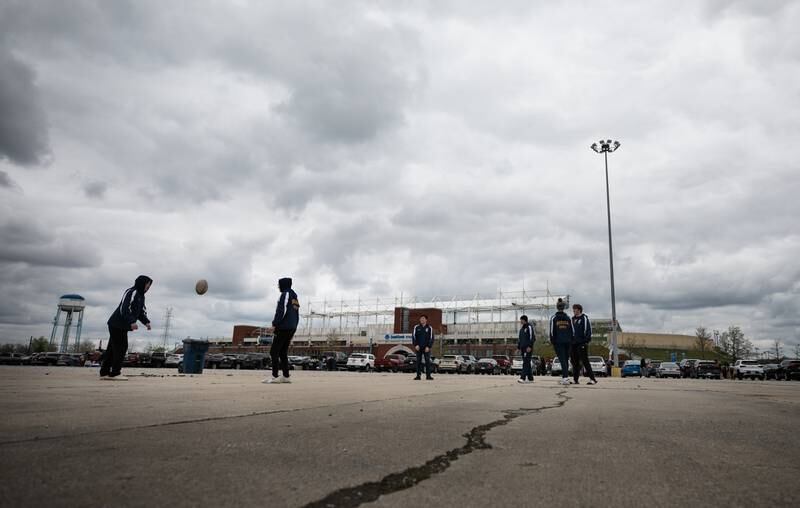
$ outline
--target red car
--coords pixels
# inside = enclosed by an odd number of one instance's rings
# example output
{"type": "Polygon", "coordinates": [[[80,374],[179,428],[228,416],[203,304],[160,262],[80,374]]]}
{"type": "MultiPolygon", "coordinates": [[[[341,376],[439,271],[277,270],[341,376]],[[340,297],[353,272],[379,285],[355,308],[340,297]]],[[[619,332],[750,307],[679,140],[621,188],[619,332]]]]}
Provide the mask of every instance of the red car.
{"type": "Polygon", "coordinates": [[[398,372],[403,370],[406,357],[399,354],[391,354],[379,359],[375,358],[374,367],[377,372],[384,371],[398,372]]]}
{"type": "Polygon", "coordinates": [[[498,365],[500,369],[503,374],[510,374],[512,367],[512,362],[511,358],[507,355],[495,355],[491,357],[497,361],[498,365]]]}

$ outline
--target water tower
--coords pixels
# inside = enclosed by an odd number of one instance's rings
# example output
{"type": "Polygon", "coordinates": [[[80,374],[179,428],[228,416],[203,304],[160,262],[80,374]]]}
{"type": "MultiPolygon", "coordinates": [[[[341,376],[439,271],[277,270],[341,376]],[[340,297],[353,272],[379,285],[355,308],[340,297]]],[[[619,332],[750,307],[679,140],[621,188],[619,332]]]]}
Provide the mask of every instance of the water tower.
{"type": "Polygon", "coordinates": [[[59,325],[61,313],[65,313],[66,317],[63,327],[64,329],[61,342],[58,351],[64,354],[68,350],[70,331],[73,321],[73,315],[77,313],[77,323],[75,343],[77,346],[80,342],[81,332],[85,306],[85,300],[82,296],[75,294],[62,295],[59,300],[56,315],[53,322],[53,326],[50,341],[51,350],[55,345],[56,336],[59,325]]]}

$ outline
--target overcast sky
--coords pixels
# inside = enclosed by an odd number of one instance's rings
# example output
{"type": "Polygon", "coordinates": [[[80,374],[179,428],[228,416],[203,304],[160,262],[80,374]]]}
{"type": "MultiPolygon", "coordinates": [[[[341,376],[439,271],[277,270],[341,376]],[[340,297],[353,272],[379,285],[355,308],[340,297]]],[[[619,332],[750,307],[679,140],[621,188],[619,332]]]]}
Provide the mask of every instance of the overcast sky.
{"type": "Polygon", "coordinates": [[[800,2],[784,1],[629,2],[623,11],[618,2],[443,2],[54,1],[0,0],[0,342],[48,334],[58,295],[75,292],[88,299],[84,336],[105,337],[105,321],[125,288],[142,272],[156,281],[147,299],[155,330],[138,337],[158,339],[166,306],[175,307],[174,336],[230,336],[233,323],[266,323],[272,318],[279,276],[292,275],[302,299],[464,293],[546,287],[571,295],[594,317],[610,316],[603,160],[588,147],[599,138],[619,139],[623,146],[609,158],[619,321],[626,330],[690,333],[699,325],[720,329],[736,323],[763,347],[775,337],[789,344],[800,342],[800,181],[796,149],[800,127],[800,2]],[[195,279],[208,278],[212,290],[202,298],[192,293],[195,279]]]}

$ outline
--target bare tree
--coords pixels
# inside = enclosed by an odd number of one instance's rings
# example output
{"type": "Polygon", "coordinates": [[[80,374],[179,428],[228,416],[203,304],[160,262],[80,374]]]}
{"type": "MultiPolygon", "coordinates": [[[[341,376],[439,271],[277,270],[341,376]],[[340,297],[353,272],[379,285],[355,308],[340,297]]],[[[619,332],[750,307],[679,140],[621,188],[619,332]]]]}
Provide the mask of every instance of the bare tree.
{"type": "Polygon", "coordinates": [[[745,337],[743,332],[739,326],[731,326],[721,335],[720,344],[720,349],[734,362],[740,359],[744,359],[752,353],[753,349],[753,344],[745,337]]]}
{"type": "Polygon", "coordinates": [[[625,334],[623,339],[620,344],[622,348],[626,350],[631,357],[634,354],[639,354],[640,349],[640,345],[635,335],[631,335],[625,334]]]}
{"type": "Polygon", "coordinates": [[[712,349],[712,343],[711,336],[705,327],[700,327],[696,328],[696,346],[701,353],[702,359],[705,359],[705,351],[712,349]]]}

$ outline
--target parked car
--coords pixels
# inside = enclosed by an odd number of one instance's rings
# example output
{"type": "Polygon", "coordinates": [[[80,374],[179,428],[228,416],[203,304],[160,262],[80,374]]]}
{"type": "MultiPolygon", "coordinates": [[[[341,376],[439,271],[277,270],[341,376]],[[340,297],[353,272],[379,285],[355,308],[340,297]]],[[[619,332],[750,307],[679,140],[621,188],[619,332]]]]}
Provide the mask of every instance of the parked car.
{"type": "Polygon", "coordinates": [[[621,373],[621,378],[630,377],[641,377],[642,373],[640,361],[636,360],[627,360],[624,364],[621,373]]]}
{"type": "Polygon", "coordinates": [[[439,371],[443,373],[459,373],[466,372],[466,365],[462,356],[460,355],[444,355],[441,359],[439,366],[439,371]]]}
{"type": "Polygon", "coordinates": [[[142,352],[144,353],[137,353],[137,357],[136,361],[135,366],[140,367],[152,367],[152,357],[150,353],[142,352]]]}
{"type": "Polygon", "coordinates": [[[679,379],[682,377],[680,368],[678,364],[673,362],[661,362],[657,370],[656,375],[657,378],[674,378],[679,379]]]}
{"type": "Polygon", "coordinates": [[[38,353],[32,356],[31,361],[31,365],[50,366],[55,366],[60,358],[61,354],[54,352],[48,352],[44,353],[38,353]]]}
{"type": "Polygon", "coordinates": [[[343,370],[347,369],[348,356],[343,352],[333,351],[329,351],[323,353],[321,357],[323,368],[330,370],[330,360],[333,359],[333,363],[335,366],[335,370],[343,370]]]}
{"type": "Polygon", "coordinates": [[[650,361],[647,365],[644,373],[645,377],[655,377],[658,368],[661,362],[659,361],[650,361]]]}
{"type": "Polygon", "coordinates": [[[214,369],[219,368],[225,359],[225,355],[221,353],[209,353],[211,354],[206,354],[204,364],[204,369],[214,369]]]}
{"type": "Polygon", "coordinates": [[[471,374],[475,372],[475,365],[478,361],[476,357],[472,355],[461,355],[464,362],[464,367],[462,371],[468,374],[471,374]]]}
{"type": "Polygon", "coordinates": [[[416,355],[408,355],[405,359],[402,370],[403,372],[407,372],[416,373],[416,365],[417,359],[416,355]]]}
{"type": "Polygon", "coordinates": [[[791,360],[786,360],[782,361],[780,365],[781,369],[781,379],[787,380],[792,380],[796,379],[800,380],[800,360],[796,359],[791,360]]]}
{"type": "Polygon", "coordinates": [[[479,360],[476,364],[476,372],[479,374],[498,375],[502,373],[502,371],[496,359],[490,358],[484,358],[479,360]]]}
{"type": "Polygon", "coordinates": [[[387,371],[396,372],[403,371],[403,367],[406,357],[399,354],[390,354],[380,358],[376,358],[374,366],[376,371],[387,371]]]}
{"type": "Polygon", "coordinates": [[[123,367],[134,367],[138,365],[138,359],[140,354],[132,352],[126,354],[123,363],[123,367]]]}
{"type": "Polygon", "coordinates": [[[519,374],[522,372],[523,368],[523,358],[520,356],[516,356],[512,357],[512,363],[511,372],[514,374],[519,374]]]}
{"type": "Polygon", "coordinates": [[[781,370],[780,364],[771,363],[773,364],[763,364],[762,366],[765,375],[765,379],[768,380],[774,379],[775,380],[780,379],[779,374],[781,370]]]}
{"type": "Polygon", "coordinates": [[[21,365],[30,364],[31,360],[31,356],[19,353],[0,353],[0,365],[21,365]]]}
{"type": "Polygon", "coordinates": [[[680,363],[681,374],[682,378],[687,378],[691,377],[691,373],[693,366],[695,362],[699,361],[699,359],[683,359],[680,363]]]}
{"type": "Polygon", "coordinates": [[[353,371],[358,370],[368,372],[374,369],[375,363],[375,355],[363,353],[354,353],[348,358],[347,367],[348,371],[353,371]]]}
{"type": "Polygon", "coordinates": [[[492,358],[497,361],[498,365],[500,367],[502,374],[511,374],[511,370],[512,364],[511,358],[507,355],[493,355],[492,358]]]}
{"type": "Polygon", "coordinates": [[[431,355],[432,371],[434,373],[438,373],[440,363],[441,363],[440,359],[436,357],[432,356],[431,355]]]}
{"type": "Polygon", "coordinates": [[[265,369],[271,366],[271,360],[268,354],[262,353],[247,353],[241,361],[241,368],[246,369],[265,369]]]}
{"type": "Polygon", "coordinates": [[[700,360],[693,365],[692,372],[692,377],[698,379],[722,379],[721,369],[717,362],[706,360],[700,360]]]}
{"type": "Polygon", "coordinates": [[[749,378],[753,380],[757,379],[764,380],[765,376],[762,366],[753,360],[737,360],[732,368],[735,377],[740,380],[745,378],[749,378]]]}
{"type": "Polygon", "coordinates": [[[599,356],[590,356],[589,359],[590,365],[595,376],[599,376],[606,377],[607,373],[604,358],[599,356]]]}
{"type": "Polygon", "coordinates": [[[167,352],[153,352],[150,356],[150,365],[155,368],[162,368],[166,366],[167,352]]]}
{"type": "Polygon", "coordinates": [[[318,370],[320,366],[320,362],[318,359],[307,356],[294,356],[290,358],[290,363],[295,369],[304,370],[318,370]]]}
{"type": "Polygon", "coordinates": [[[80,354],[61,354],[56,364],[56,365],[61,366],[73,366],[78,367],[83,366],[85,359],[84,355],[80,354]]]}
{"type": "Polygon", "coordinates": [[[165,361],[165,367],[170,368],[177,368],[180,363],[182,362],[183,358],[183,354],[169,354],[165,361]]]}
{"type": "MultiPolygon", "coordinates": [[[[550,372],[552,376],[560,376],[562,373],[562,367],[558,358],[554,358],[551,367],[550,372]]],[[[568,375],[572,374],[573,367],[570,359],[568,362],[568,375]]]]}

